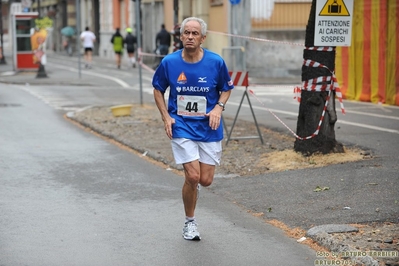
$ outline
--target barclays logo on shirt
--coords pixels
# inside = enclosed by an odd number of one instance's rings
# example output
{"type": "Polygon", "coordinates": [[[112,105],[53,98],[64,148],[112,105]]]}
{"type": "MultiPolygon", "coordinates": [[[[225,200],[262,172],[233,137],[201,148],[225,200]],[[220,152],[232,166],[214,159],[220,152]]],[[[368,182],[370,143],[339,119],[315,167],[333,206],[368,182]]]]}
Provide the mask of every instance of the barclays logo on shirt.
{"type": "Polygon", "coordinates": [[[208,92],[210,91],[210,87],[206,87],[192,86],[177,86],[176,88],[177,92],[200,92],[198,93],[208,92]]]}

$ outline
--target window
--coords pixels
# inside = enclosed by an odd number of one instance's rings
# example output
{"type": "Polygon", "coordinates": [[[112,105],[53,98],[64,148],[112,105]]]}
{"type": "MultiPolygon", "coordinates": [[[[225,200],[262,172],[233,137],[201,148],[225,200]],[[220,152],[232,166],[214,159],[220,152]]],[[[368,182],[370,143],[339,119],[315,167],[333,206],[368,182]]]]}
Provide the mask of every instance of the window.
{"type": "Polygon", "coordinates": [[[16,33],[19,34],[29,34],[30,36],[30,32],[31,28],[34,28],[34,20],[16,20],[16,33]]]}
{"type": "Polygon", "coordinates": [[[223,0],[210,0],[210,5],[212,6],[216,6],[223,5],[223,0]]]}
{"type": "Polygon", "coordinates": [[[17,50],[18,52],[25,51],[32,51],[31,44],[31,38],[29,37],[18,37],[16,38],[17,46],[17,50]]]}

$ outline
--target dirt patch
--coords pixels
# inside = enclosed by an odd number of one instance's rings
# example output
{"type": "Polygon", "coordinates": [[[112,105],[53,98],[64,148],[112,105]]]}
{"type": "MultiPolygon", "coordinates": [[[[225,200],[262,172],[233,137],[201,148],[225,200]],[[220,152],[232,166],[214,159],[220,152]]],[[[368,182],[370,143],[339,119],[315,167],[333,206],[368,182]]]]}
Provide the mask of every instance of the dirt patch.
{"type": "Polygon", "coordinates": [[[310,156],[305,156],[292,150],[288,150],[272,152],[264,155],[259,160],[258,164],[263,165],[268,165],[269,171],[273,171],[275,172],[279,171],[300,169],[307,168],[321,167],[332,164],[336,164],[357,161],[364,159],[363,151],[359,149],[355,148],[344,148],[345,153],[341,154],[342,153],[337,154],[335,153],[323,155],[321,154],[314,154],[310,156]]]}
{"type": "MultiPolygon", "coordinates": [[[[233,130],[229,142],[223,142],[222,165],[216,168],[216,176],[253,176],[268,173],[288,170],[321,167],[332,164],[336,164],[362,160],[369,157],[361,149],[354,147],[345,147],[345,152],[337,154],[315,154],[311,156],[304,156],[293,149],[295,138],[292,136],[273,131],[265,127],[259,126],[264,145],[259,138],[247,139],[237,139],[249,136],[258,136],[257,130],[253,122],[238,121],[233,130]]],[[[76,113],[73,119],[105,136],[110,137],[134,149],[147,154],[173,168],[181,169],[181,166],[175,165],[170,146],[170,142],[165,133],[162,120],[156,106],[148,104],[140,105],[135,104],[132,109],[130,116],[118,117],[113,117],[110,107],[94,107],[76,113]]],[[[233,122],[232,118],[224,117],[227,129],[230,129],[233,122]]]]}

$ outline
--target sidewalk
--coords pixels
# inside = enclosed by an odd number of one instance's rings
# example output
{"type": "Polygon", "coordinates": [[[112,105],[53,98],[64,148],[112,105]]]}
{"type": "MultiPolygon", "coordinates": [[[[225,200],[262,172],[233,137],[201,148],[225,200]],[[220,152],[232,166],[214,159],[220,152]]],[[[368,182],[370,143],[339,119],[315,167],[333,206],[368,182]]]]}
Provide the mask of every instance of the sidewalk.
{"type": "MultiPolygon", "coordinates": [[[[13,61],[11,56],[5,55],[6,64],[0,64],[0,82],[11,84],[18,84],[23,85],[25,84],[40,85],[94,85],[101,84],[101,80],[94,76],[90,75],[82,75],[79,77],[78,73],[66,70],[60,69],[62,68],[51,67],[51,55],[54,54],[50,52],[48,56],[50,60],[49,64],[45,65],[45,71],[48,77],[41,78],[37,78],[38,70],[34,70],[14,71],[13,61]]],[[[93,61],[102,64],[112,64],[113,60],[96,57],[93,57],[93,61]]],[[[83,58],[81,58],[81,71],[85,71],[83,58]]],[[[56,54],[57,57],[61,57],[63,55],[56,54]]],[[[78,65],[76,65],[76,69],[78,69],[78,65]]]]}

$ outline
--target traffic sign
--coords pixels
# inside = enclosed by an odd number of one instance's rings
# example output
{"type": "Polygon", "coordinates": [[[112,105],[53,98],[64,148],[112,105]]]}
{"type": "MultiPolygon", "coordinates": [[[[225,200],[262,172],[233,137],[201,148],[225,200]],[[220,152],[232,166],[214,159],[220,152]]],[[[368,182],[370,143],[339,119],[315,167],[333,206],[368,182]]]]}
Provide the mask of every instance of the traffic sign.
{"type": "Polygon", "coordinates": [[[320,13],[318,14],[321,16],[350,16],[350,14],[343,0],[328,0],[325,4],[320,13]]]}
{"type": "Polygon", "coordinates": [[[352,21],[353,5],[354,0],[316,0],[316,10],[315,31],[314,46],[351,46],[352,21]]]}
{"type": "Polygon", "coordinates": [[[32,4],[32,0],[21,0],[21,5],[22,9],[27,8],[31,8],[32,4]]]}

